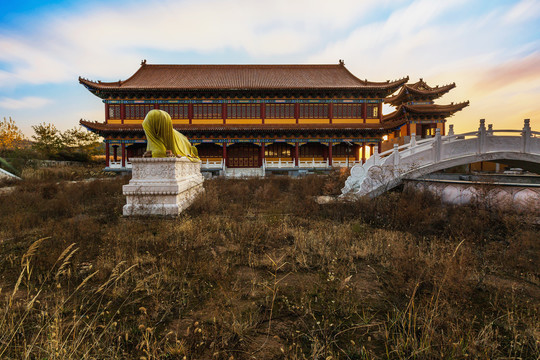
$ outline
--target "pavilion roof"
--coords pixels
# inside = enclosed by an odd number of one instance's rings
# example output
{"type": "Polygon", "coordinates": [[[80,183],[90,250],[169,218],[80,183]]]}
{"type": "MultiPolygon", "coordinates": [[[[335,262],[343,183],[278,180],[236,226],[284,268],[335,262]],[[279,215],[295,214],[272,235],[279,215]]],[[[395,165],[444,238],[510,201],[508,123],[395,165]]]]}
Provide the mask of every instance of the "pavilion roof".
{"type": "Polygon", "coordinates": [[[395,106],[398,106],[412,100],[432,100],[440,97],[455,87],[455,83],[450,84],[442,86],[431,87],[421,79],[417,82],[412,84],[405,84],[396,95],[386,98],[385,102],[395,106]]]}
{"type": "Polygon", "coordinates": [[[148,64],[143,60],[140,69],[127,79],[114,82],[93,81],[79,77],[79,82],[91,90],[112,91],[177,90],[186,91],[249,90],[356,90],[393,92],[408,81],[408,77],[400,80],[381,82],[373,82],[356,78],[345,66],[341,60],[339,64],[313,65],[160,65],[148,64]]]}
{"type": "Polygon", "coordinates": [[[404,119],[411,120],[415,118],[432,117],[444,118],[449,117],[456,112],[461,110],[469,105],[469,101],[459,103],[452,103],[447,105],[427,104],[410,105],[406,104],[401,105],[393,112],[383,116],[382,123],[399,121],[399,119],[404,119]]]}

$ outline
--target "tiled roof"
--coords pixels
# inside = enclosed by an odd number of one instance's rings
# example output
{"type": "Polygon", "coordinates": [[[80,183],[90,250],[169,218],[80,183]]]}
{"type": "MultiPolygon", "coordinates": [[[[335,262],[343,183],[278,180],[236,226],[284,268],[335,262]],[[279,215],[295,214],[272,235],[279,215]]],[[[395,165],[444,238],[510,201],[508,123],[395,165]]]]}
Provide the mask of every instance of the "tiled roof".
{"type": "Polygon", "coordinates": [[[380,90],[396,88],[407,82],[408,78],[394,81],[374,82],[359,79],[349,72],[342,63],[334,65],[151,65],[144,62],[136,73],[125,81],[111,82],[91,81],[83,78],[79,78],[80,83],[98,90],[241,90],[274,89],[347,89],[380,90]]]}
{"type": "Polygon", "coordinates": [[[383,116],[383,124],[387,122],[392,122],[396,121],[400,119],[406,119],[412,117],[416,115],[432,115],[444,117],[448,117],[452,115],[456,112],[461,110],[469,105],[469,101],[462,102],[462,103],[443,105],[430,104],[426,105],[422,104],[416,105],[401,105],[393,112],[389,114],[383,116]]]}
{"type": "Polygon", "coordinates": [[[455,87],[455,83],[450,84],[442,86],[431,87],[421,79],[417,82],[412,84],[405,84],[395,96],[392,96],[385,99],[385,102],[393,105],[397,106],[408,101],[410,97],[418,99],[422,99],[431,100],[435,99],[443,95],[455,87]]]}
{"type": "MultiPolygon", "coordinates": [[[[207,131],[211,132],[218,131],[264,131],[309,130],[374,130],[379,131],[384,130],[401,125],[402,121],[398,119],[395,123],[391,121],[381,124],[360,123],[358,124],[207,124],[173,124],[174,128],[180,132],[187,131],[207,131]]],[[[91,130],[101,132],[143,132],[142,124],[111,124],[96,122],[92,122],[81,119],[79,124],[91,130]]]]}
{"type": "Polygon", "coordinates": [[[463,109],[464,108],[469,105],[469,101],[464,102],[455,104],[453,103],[446,105],[439,105],[435,104],[425,105],[402,105],[409,113],[413,113],[426,114],[430,113],[435,114],[445,113],[452,114],[463,109]]]}

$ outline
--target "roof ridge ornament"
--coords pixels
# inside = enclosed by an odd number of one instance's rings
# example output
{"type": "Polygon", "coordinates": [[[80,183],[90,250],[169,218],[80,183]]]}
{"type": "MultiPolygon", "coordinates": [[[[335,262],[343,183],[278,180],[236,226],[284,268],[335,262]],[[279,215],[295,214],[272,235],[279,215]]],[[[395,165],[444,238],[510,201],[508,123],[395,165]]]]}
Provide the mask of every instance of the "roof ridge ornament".
{"type": "Polygon", "coordinates": [[[141,61],[141,66],[142,66],[146,65],[147,61],[148,60],[144,59],[141,61]]]}
{"type": "Polygon", "coordinates": [[[343,59],[339,59],[339,65],[344,66],[345,64],[344,60],[343,59]]]}

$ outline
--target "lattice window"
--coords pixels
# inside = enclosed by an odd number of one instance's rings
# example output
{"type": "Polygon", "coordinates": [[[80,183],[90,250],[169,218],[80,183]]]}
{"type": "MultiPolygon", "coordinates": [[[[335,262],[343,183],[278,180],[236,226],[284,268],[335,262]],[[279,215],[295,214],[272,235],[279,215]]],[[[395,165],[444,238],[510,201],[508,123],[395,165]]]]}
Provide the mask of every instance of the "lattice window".
{"type": "Polygon", "coordinates": [[[193,119],[218,119],[222,118],[222,104],[197,104],[193,106],[193,119]]]}
{"type": "Polygon", "coordinates": [[[284,143],[275,143],[269,145],[265,147],[265,157],[269,157],[270,158],[274,157],[279,158],[284,158],[291,157],[292,150],[292,146],[288,144],[284,143]]]}
{"type": "Polygon", "coordinates": [[[208,158],[213,157],[217,157],[221,158],[223,154],[223,150],[221,146],[211,143],[203,143],[196,146],[200,157],[208,158]]]}
{"type": "Polygon", "coordinates": [[[299,117],[302,118],[312,119],[315,118],[328,118],[328,104],[299,104],[299,117]]]}
{"type": "Polygon", "coordinates": [[[150,110],[154,109],[154,105],[152,104],[146,104],[142,105],[126,105],[125,108],[125,119],[131,120],[136,119],[144,119],[146,115],[150,110]]]}
{"type": "Polygon", "coordinates": [[[165,111],[170,115],[172,119],[187,119],[188,117],[188,105],[182,104],[160,104],[159,109],[165,111]]]}
{"type": "Polygon", "coordinates": [[[333,118],[340,119],[357,119],[362,118],[362,104],[334,104],[333,109],[333,118]]]}
{"type": "Polygon", "coordinates": [[[354,157],[355,153],[354,152],[355,148],[354,144],[344,143],[340,143],[338,144],[333,146],[332,151],[333,157],[354,157]]]}
{"type": "Polygon", "coordinates": [[[233,118],[242,119],[255,119],[261,117],[261,108],[260,104],[227,104],[227,118],[235,119],[233,118]]]}
{"type": "Polygon", "coordinates": [[[378,104],[368,104],[367,107],[366,117],[369,118],[378,118],[378,104]]]}
{"type": "Polygon", "coordinates": [[[266,104],[266,118],[272,119],[273,118],[285,118],[289,119],[291,118],[295,118],[294,108],[294,104],[266,104]]]}
{"type": "Polygon", "coordinates": [[[316,158],[320,157],[318,158],[324,157],[325,152],[324,145],[317,143],[308,143],[308,144],[301,145],[299,149],[299,153],[300,157],[316,158]]]}
{"type": "Polygon", "coordinates": [[[121,114],[120,105],[109,105],[109,119],[121,119],[121,114]]]}

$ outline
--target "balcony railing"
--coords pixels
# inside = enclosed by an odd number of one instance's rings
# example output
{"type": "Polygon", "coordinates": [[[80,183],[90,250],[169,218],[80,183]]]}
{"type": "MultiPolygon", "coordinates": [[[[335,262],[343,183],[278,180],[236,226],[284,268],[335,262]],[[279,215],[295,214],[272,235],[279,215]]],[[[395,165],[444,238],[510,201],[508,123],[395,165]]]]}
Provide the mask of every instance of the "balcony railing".
{"type": "MultiPolygon", "coordinates": [[[[263,164],[264,169],[272,170],[277,169],[292,169],[296,168],[303,169],[329,169],[332,167],[351,167],[360,162],[353,159],[341,160],[333,160],[331,167],[328,160],[314,158],[310,159],[303,158],[298,161],[299,165],[295,166],[295,161],[288,158],[285,159],[271,160],[264,159],[263,164]]],[[[201,170],[223,170],[225,167],[225,163],[224,159],[216,160],[211,160],[207,159],[202,161],[201,162],[201,170]]],[[[125,167],[122,167],[122,161],[110,161],[108,169],[132,169],[131,161],[126,161],[125,167]]]]}
{"type": "Polygon", "coordinates": [[[223,159],[217,160],[211,160],[207,159],[201,161],[201,169],[204,170],[219,170],[224,169],[224,161],[223,159]]]}
{"type": "Polygon", "coordinates": [[[109,168],[112,169],[124,169],[122,168],[131,169],[132,167],[132,165],[130,161],[126,161],[125,166],[126,167],[122,167],[122,162],[120,161],[110,161],[109,164],[109,168]]]}

